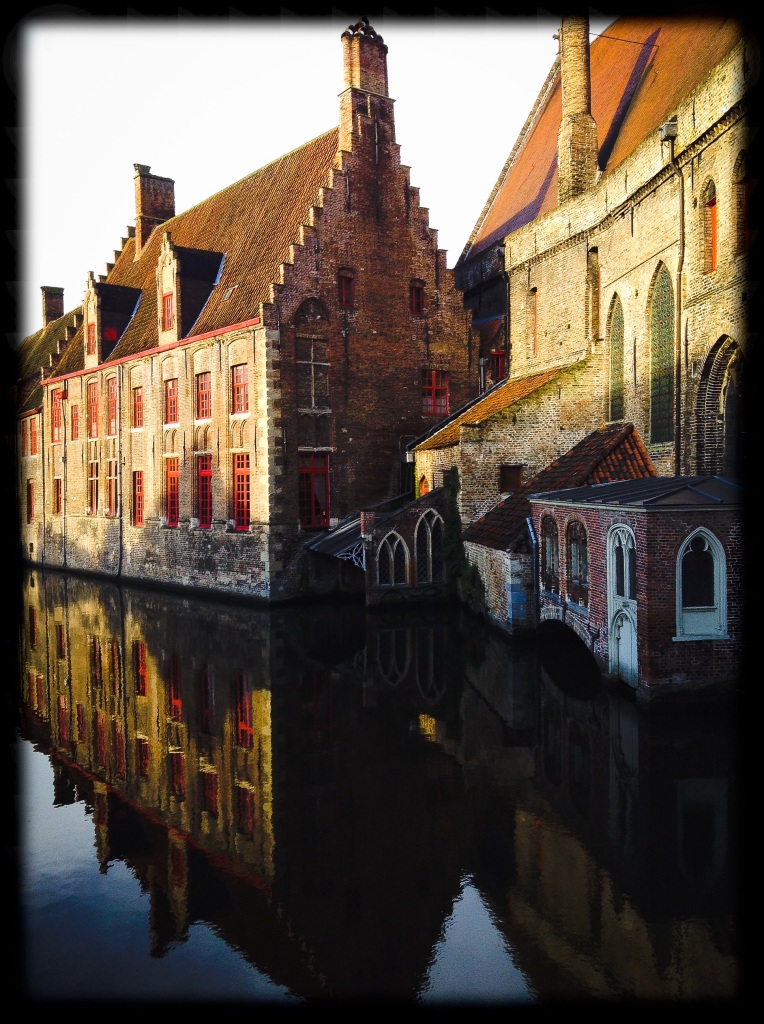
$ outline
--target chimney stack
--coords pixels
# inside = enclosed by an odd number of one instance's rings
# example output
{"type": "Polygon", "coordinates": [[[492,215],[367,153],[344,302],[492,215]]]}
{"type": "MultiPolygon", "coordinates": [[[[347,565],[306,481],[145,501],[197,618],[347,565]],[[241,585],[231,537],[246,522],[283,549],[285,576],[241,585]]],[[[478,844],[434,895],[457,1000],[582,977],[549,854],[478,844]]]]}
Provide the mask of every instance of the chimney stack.
{"type": "Polygon", "coordinates": [[[136,208],[135,253],[137,259],[155,227],[175,216],[174,180],[150,174],[150,166],[135,163],[134,168],[135,198],[136,208]]]}
{"type": "Polygon", "coordinates": [[[64,312],[64,288],[48,286],[41,286],[43,307],[42,309],[43,317],[43,327],[47,327],[49,324],[63,316],[64,312]]]}
{"type": "Polygon", "coordinates": [[[581,194],[597,180],[597,129],[591,111],[590,53],[589,48],[589,16],[562,17],[560,36],[560,57],[562,100],[562,117],[558,137],[558,196],[560,204],[581,194]]]}
{"type": "Polygon", "coordinates": [[[358,96],[359,92],[388,98],[387,47],[382,39],[370,25],[367,18],[362,18],[359,22],[350,25],[342,34],[344,78],[344,88],[341,94],[339,149],[349,151],[352,147],[351,142],[356,116],[361,113],[370,116],[371,110],[368,96],[358,96]]]}

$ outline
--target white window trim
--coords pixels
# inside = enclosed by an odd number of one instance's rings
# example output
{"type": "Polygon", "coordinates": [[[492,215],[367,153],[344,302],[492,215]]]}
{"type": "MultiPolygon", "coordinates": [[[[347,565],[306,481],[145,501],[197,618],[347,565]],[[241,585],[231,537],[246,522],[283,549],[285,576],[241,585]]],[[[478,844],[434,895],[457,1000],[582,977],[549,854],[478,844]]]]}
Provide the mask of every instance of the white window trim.
{"type": "Polygon", "coordinates": [[[728,638],[727,619],[727,590],[726,557],[723,547],[714,534],[705,528],[699,527],[688,536],[679,549],[677,556],[675,577],[676,583],[676,636],[672,637],[676,641],[716,640],[728,638]],[[682,560],[692,541],[699,535],[705,539],[713,556],[714,566],[714,605],[702,610],[684,610],[682,603],[682,560]],[[693,632],[688,628],[693,619],[701,620],[701,616],[706,622],[713,620],[713,627],[693,632]]]}

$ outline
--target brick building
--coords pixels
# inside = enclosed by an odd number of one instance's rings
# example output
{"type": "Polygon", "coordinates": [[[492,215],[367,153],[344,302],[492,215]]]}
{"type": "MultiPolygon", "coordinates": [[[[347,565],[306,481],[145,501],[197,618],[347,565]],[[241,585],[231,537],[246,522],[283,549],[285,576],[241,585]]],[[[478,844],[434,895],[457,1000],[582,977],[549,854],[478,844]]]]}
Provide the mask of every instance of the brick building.
{"type": "Polygon", "coordinates": [[[478,353],[453,276],[399,156],[384,41],[364,19],[342,33],[344,76],[337,126],[181,214],[175,213],[174,182],[135,164],[135,222],[103,275],[89,274],[83,304],[67,314],[60,289],[43,287],[43,327],[20,348],[18,469],[23,557],[37,563],[279,600],[322,587],[303,558],[305,542],[361,507],[411,489],[404,444],[478,393],[478,353]]]}
{"type": "Polygon", "coordinates": [[[453,419],[416,446],[416,479],[437,488],[443,469],[462,460],[461,513],[465,524],[501,499],[503,466],[513,466],[527,478],[605,422],[632,422],[644,440],[659,475],[710,473],[736,477],[741,472],[743,367],[753,356],[755,324],[747,315],[755,273],[750,211],[753,184],[751,120],[760,65],[757,41],[737,19],[705,14],[699,17],[621,17],[590,44],[587,17],[562,18],[558,57],[454,270],[482,342],[484,383],[497,416],[488,424],[479,403],[475,425],[464,415],[459,423],[461,439],[452,438],[453,419]]]}
{"type": "Polygon", "coordinates": [[[591,651],[605,674],[619,678],[635,689],[637,701],[646,702],[732,688],[738,681],[743,643],[742,491],[739,485],[718,477],[695,476],[621,481],[530,495],[530,522],[538,540],[539,622],[561,621],[573,629],[591,651]]]}

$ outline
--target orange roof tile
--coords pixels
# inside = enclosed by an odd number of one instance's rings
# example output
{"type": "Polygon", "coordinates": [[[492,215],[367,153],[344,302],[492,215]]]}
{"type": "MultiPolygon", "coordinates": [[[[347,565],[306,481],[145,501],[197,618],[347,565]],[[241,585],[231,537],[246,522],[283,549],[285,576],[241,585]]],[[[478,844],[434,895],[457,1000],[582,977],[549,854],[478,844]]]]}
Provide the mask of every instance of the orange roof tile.
{"type": "MultiPolygon", "coordinates": [[[[689,17],[621,17],[590,44],[591,110],[597,126],[600,168],[605,175],[613,171],[652,132],[673,114],[679,101],[694,90],[744,35],[742,21],[719,14],[706,14],[689,17]]],[[[466,260],[508,234],[558,206],[557,183],[557,140],[561,117],[561,89],[559,69],[549,76],[537,101],[535,114],[529,119],[485,207],[460,260],[466,260]]]]}

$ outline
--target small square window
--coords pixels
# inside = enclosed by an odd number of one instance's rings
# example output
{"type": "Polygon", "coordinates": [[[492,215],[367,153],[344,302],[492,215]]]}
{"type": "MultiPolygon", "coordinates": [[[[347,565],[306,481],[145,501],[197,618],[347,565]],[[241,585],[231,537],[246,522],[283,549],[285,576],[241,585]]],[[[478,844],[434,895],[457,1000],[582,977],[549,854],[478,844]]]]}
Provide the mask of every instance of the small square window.
{"type": "Polygon", "coordinates": [[[499,484],[499,489],[501,493],[513,492],[519,489],[522,485],[522,464],[504,464],[499,467],[499,473],[500,477],[499,484]]]}

